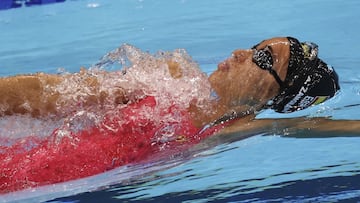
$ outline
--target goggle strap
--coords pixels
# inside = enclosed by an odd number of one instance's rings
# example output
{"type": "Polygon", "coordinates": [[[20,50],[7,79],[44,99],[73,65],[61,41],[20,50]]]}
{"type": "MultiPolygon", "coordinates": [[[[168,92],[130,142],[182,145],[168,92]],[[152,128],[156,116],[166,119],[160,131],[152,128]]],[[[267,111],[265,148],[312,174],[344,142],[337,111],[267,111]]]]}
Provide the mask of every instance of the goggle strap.
{"type": "Polygon", "coordinates": [[[274,77],[278,84],[279,84],[280,88],[285,88],[287,86],[284,81],[281,80],[279,76],[274,69],[270,68],[272,69],[268,69],[269,73],[274,77]]]}

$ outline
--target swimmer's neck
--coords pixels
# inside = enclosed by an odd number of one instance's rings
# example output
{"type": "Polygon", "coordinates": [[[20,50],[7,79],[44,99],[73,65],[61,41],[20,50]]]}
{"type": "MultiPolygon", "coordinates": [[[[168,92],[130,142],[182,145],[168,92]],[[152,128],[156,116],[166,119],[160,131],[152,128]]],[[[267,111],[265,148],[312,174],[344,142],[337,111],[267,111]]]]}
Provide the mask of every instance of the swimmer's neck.
{"type": "Polygon", "coordinates": [[[260,103],[250,105],[246,104],[236,106],[232,106],[222,102],[221,99],[217,101],[212,101],[205,107],[199,107],[195,105],[190,105],[188,110],[192,116],[193,121],[195,125],[201,127],[210,124],[215,124],[222,123],[245,117],[253,118],[255,114],[263,108],[264,104],[260,102],[260,103]]]}

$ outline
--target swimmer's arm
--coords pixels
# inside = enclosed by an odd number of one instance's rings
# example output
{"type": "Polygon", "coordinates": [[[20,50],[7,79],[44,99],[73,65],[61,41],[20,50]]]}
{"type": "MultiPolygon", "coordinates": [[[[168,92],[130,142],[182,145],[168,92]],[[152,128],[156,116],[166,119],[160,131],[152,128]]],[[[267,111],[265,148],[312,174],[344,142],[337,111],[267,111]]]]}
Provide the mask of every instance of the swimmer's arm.
{"type": "Polygon", "coordinates": [[[289,134],[284,136],[297,136],[301,135],[301,137],[328,137],[339,136],[339,134],[342,136],[360,136],[360,120],[333,120],[325,118],[296,118],[298,119],[293,119],[287,124],[284,125],[287,126],[289,132],[286,133],[289,134]]]}
{"type": "Polygon", "coordinates": [[[223,129],[219,134],[226,134],[239,132],[246,133],[254,134],[263,133],[273,133],[278,135],[289,136],[297,136],[301,135],[301,137],[326,137],[339,136],[339,134],[346,136],[360,136],[360,120],[333,120],[325,118],[303,118],[281,119],[254,119],[254,116],[248,116],[237,121],[232,125],[228,127],[223,129]]]}
{"type": "Polygon", "coordinates": [[[34,116],[37,116],[46,112],[54,113],[55,109],[54,104],[58,96],[57,94],[49,95],[44,95],[44,86],[54,86],[58,84],[62,81],[60,77],[55,75],[51,75],[39,73],[32,75],[21,75],[9,77],[0,78],[0,115],[2,116],[6,115],[21,114],[30,114],[34,116]]]}
{"type": "MultiPolygon", "coordinates": [[[[60,111],[64,113],[68,112],[64,108],[74,107],[81,103],[81,106],[101,105],[106,101],[112,101],[117,104],[128,102],[125,92],[120,88],[115,92],[109,92],[99,91],[99,83],[96,77],[86,74],[86,70],[82,69],[79,73],[60,75],[39,73],[30,75],[20,75],[0,78],[0,116],[19,114],[25,114],[37,117],[46,116],[50,114],[59,114],[60,111]],[[78,101],[72,96],[60,94],[57,90],[57,86],[61,85],[68,89],[73,87],[67,87],[66,79],[77,81],[78,88],[92,91],[87,95],[81,94],[82,98],[78,101]]],[[[73,90],[68,93],[72,94],[73,90]]]]}

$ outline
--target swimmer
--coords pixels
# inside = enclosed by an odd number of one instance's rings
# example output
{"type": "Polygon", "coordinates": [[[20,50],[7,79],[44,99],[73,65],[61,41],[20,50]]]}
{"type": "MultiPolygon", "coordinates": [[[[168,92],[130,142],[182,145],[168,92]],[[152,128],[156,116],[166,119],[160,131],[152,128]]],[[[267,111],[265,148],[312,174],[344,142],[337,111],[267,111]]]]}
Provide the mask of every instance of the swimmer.
{"type": "Polygon", "coordinates": [[[110,72],[99,70],[95,73],[82,69],[78,73],[54,75],[41,73],[0,78],[0,116],[25,115],[38,119],[42,118],[64,122],[43,140],[33,139],[31,135],[22,139],[15,139],[12,146],[1,146],[0,159],[7,160],[0,163],[0,194],[37,186],[67,181],[98,174],[122,165],[142,161],[165,149],[173,149],[193,146],[205,138],[216,139],[222,137],[213,135],[235,134],[237,140],[262,133],[288,134],[292,132],[308,130],[312,133],[292,133],[297,136],[303,134],[307,136],[320,137],[341,135],[360,136],[360,121],[337,121],[324,118],[264,119],[255,119],[256,114],[263,109],[270,108],[280,113],[287,113],[301,110],[320,103],[334,96],[339,89],[338,78],[333,68],[318,58],[318,48],[316,44],[308,42],[301,42],[288,36],[266,40],[248,50],[235,50],[230,57],[218,65],[218,69],[211,74],[209,78],[203,74],[197,78],[205,83],[203,90],[206,89],[205,104],[198,105],[193,99],[200,99],[200,93],[193,95],[186,95],[185,91],[179,90],[182,98],[192,98],[184,102],[187,107],[172,105],[172,101],[180,98],[171,98],[166,101],[165,109],[158,108],[157,97],[146,93],[147,84],[139,84],[138,80],[126,80],[126,76],[131,76],[133,70],[145,70],[157,77],[158,73],[155,69],[161,63],[161,71],[168,69],[166,80],[186,79],[183,65],[175,60],[153,57],[150,61],[150,66],[134,65],[129,69],[110,72]],[[162,116],[171,118],[158,121],[162,116]],[[157,63],[151,60],[165,60],[157,63]],[[126,82],[113,84],[118,80],[126,82]],[[135,82],[129,90],[130,82],[135,82]],[[84,125],[77,125],[77,121],[84,125]]]}
{"type": "Polygon", "coordinates": [[[229,120],[240,117],[237,121],[223,130],[222,133],[241,132],[249,132],[253,133],[256,131],[269,132],[278,130],[274,126],[281,129],[292,128],[297,130],[310,129],[323,132],[331,132],[340,131],[358,134],[360,131],[360,123],[357,121],[336,121],[323,118],[304,119],[306,118],[286,119],[255,119],[255,114],[263,109],[270,108],[280,113],[288,113],[305,109],[311,106],[319,104],[334,96],[340,89],[338,80],[338,76],[333,67],[327,64],[318,57],[318,45],[312,42],[300,42],[296,39],[292,37],[279,37],[265,40],[249,49],[245,50],[235,50],[230,57],[218,65],[218,69],[211,74],[209,78],[212,87],[219,98],[217,105],[218,113],[210,124],[210,126],[229,120]]]}
{"type": "MultiPolygon", "coordinates": [[[[338,77],[333,68],[318,57],[318,46],[311,42],[300,42],[296,39],[291,37],[278,37],[262,41],[250,49],[242,50],[235,50],[230,57],[218,65],[218,69],[210,75],[209,81],[218,99],[213,103],[209,104],[212,113],[192,106],[188,109],[197,115],[193,122],[199,125],[215,125],[220,122],[238,118],[242,122],[248,122],[254,119],[254,115],[263,108],[270,108],[281,113],[287,113],[297,111],[321,103],[334,96],[339,89],[338,77]]],[[[24,75],[2,78],[0,80],[0,116],[19,114],[29,114],[36,117],[58,114],[61,108],[60,93],[52,89],[72,75],[55,75],[38,73],[33,75],[24,75]]],[[[120,86],[117,92],[108,92],[99,89],[98,81],[96,77],[88,74],[83,68],[78,74],[83,76],[80,82],[84,88],[88,89],[89,94],[81,99],[81,106],[102,105],[107,98],[112,97],[114,103],[126,103],[133,99],[120,86]]],[[[168,60],[168,67],[172,77],[182,77],[178,72],[178,64],[168,60]]],[[[266,121],[262,121],[259,125],[263,126],[266,121]]],[[[74,102],[74,106],[80,105],[74,102]]],[[[258,128],[255,124],[252,128],[258,128]]],[[[103,74],[114,74],[110,72],[103,74]]],[[[235,126],[242,126],[241,123],[235,126]]],[[[238,127],[237,130],[244,130],[238,127]]]]}

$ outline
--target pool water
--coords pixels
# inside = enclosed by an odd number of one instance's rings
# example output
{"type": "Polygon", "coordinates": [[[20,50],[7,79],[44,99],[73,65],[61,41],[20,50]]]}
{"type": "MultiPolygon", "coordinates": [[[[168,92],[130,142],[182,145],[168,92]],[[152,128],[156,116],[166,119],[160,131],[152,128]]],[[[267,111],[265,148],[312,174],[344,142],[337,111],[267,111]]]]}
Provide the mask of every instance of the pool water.
{"type": "MultiPolygon", "coordinates": [[[[360,18],[360,2],[355,0],[345,1],[280,1],[220,0],[208,1],[174,0],[128,0],[124,1],[94,0],[78,0],[40,6],[24,7],[0,11],[0,76],[39,72],[58,73],[63,71],[78,72],[80,67],[90,67],[98,62],[103,55],[125,43],[133,45],[146,52],[154,53],[159,50],[171,50],[184,48],[207,74],[213,72],[220,61],[229,56],[234,49],[250,47],[264,39],[276,36],[293,36],[303,41],[313,41],[319,44],[319,56],[335,68],[340,78],[341,92],[325,103],[305,110],[289,114],[280,114],[267,110],[260,113],[257,118],[326,117],[337,120],[360,120],[360,74],[357,67],[360,62],[359,44],[360,18]]],[[[0,195],[0,202],[43,202],[118,202],[124,201],[161,202],[339,202],[344,201],[355,202],[360,201],[360,146],[359,131],[353,134],[339,133],[329,138],[322,138],[314,132],[308,130],[289,137],[271,133],[258,134],[246,139],[241,139],[241,133],[214,138],[204,141],[194,148],[172,157],[119,167],[104,173],[86,178],[0,195]]],[[[36,123],[35,129],[44,129],[41,123],[36,123]]]]}

